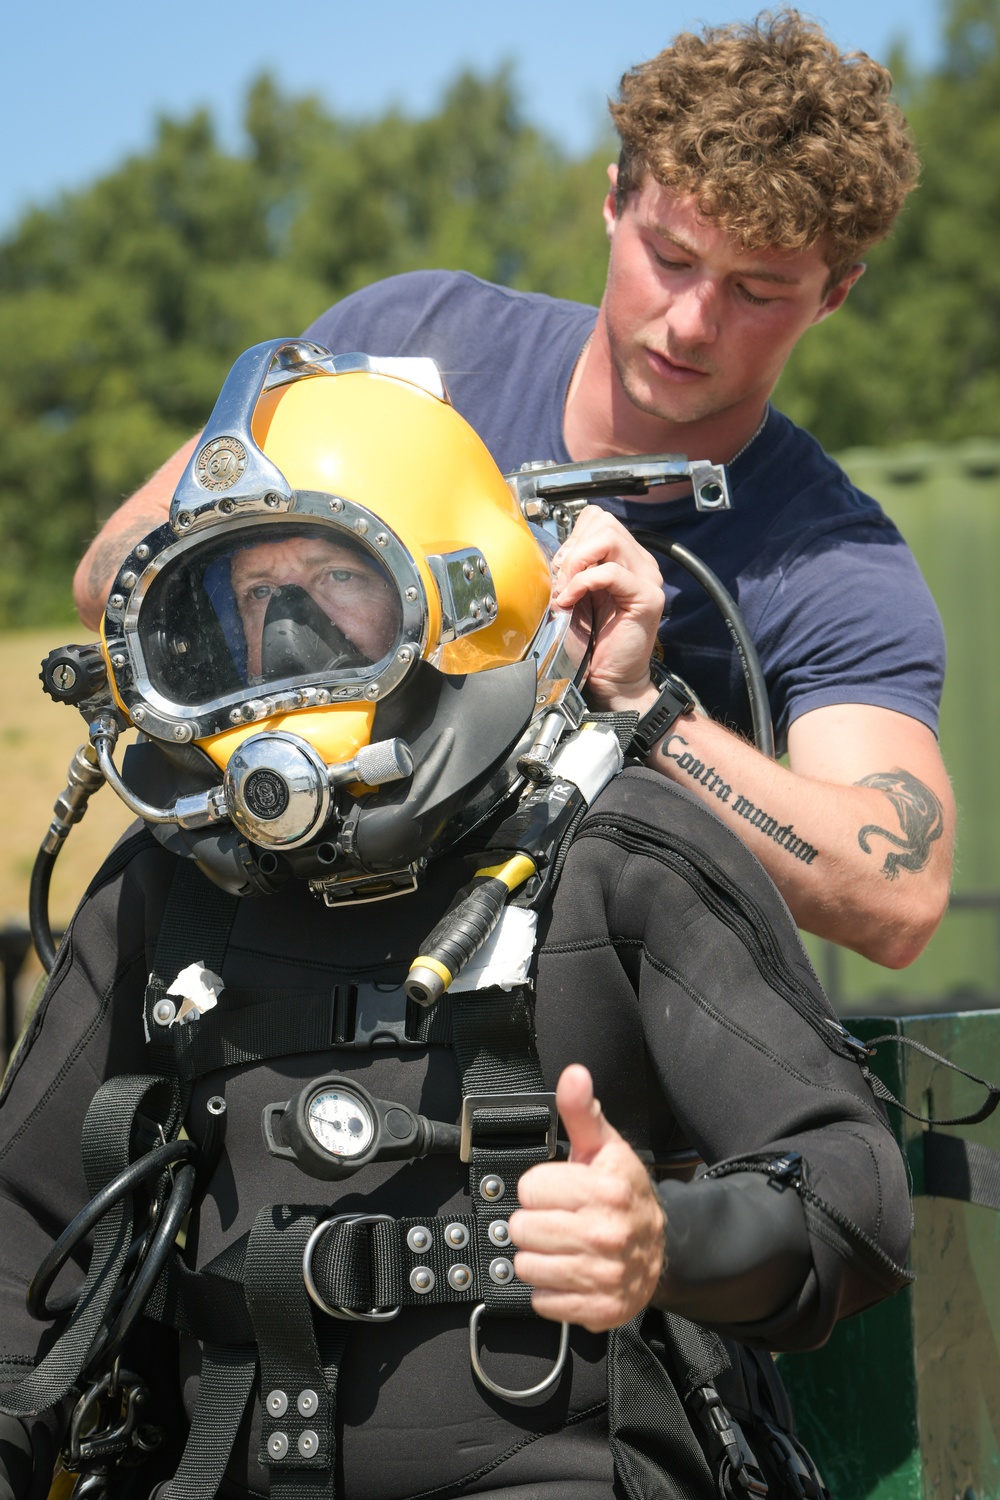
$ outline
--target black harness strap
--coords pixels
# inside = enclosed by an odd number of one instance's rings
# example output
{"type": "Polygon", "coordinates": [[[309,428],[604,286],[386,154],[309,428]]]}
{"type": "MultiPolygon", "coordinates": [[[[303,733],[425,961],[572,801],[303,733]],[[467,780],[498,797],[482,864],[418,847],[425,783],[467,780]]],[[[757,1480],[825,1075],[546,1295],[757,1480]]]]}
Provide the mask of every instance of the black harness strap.
{"type": "Polygon", "coordinates": [[[1000,1151],[977,1142],[931,1130],[923,1134],[924,1193],[970,1203],[1000,1211],[1000,1151]]]}
{"type": "MultiPolygon", "coordinates": [[[[112,1205],[96,1226],[90,1266],[68,1324],[53,1347],[27,1378],[3,1394],[0,1410],[19,1416],[39,1413],[61,1401],[86,1367],[122,1271],[132,1238],[133,1220],[131,1195],[126,1195],[112,1205]]],[[[169,1088],[167,1116],[162,1121],[166,1134],[171,1134],[177,1121],[178,1101],[176,1090],[159,1076],[135,1075],[112,1078],[99,1087],[87,1111],[82,1132],[82,1155],[88,1190],[93,1197],[129,1163],[133,1126],[136,1116],[151,1094],[169,1088]]]]}
{"type": "Polygon", "coordinates": [[[220,973],[240,899],[225,892],[206,877],[191,860],[180,858],[176,863],[160,926],[154,957],[154,967],[146,987],[144,1010],[145,1032],[153,1065],[166,1071],[174,1069],[174,1046],[170,1031],[154,1022],[155,1009],[180,970],[193,961],[200,961],[213,972],[220,973]]]}
{"type": "Polygon", "coordinates": [[[336,1040],[335,1031],[336,999],[335,986],[324,992],[298,992],[270,990],[248,991],[226,987],[217,1012],[191,1023],[171,1026],[168,1033],[179,1077],[185,1081],[222,1069],[294,1054],[327,1050],[336,1040]]]}
{"type": "Polygon", "coordinates": [[[218,1493],[252,1386],[256,1368],[256,1350],[252,1347],[229,1347],[207,1344],[203,1347],[198,1400],[181,1462],[173,1478],[160,1493],[158,1500],[211,1500],[218,1493]]]}
{"type": "MultiPolygon", "coordinates": [[[[531,1287],[513,1276],[513,1243],[496,1241],[497,1229],[518,1206],[517,1186],[523,1172],[549,1158],[545,1146],[536,1144],[541,1118],[537,1110],[511,1111],[486,1105],[473,1111],[470,1162],[470,1194],[476,1222],[477,1274],[481,1300],[490,1309],[521,1317],[531,1314],[531,1287]],[[535,1141],[517,1142],[527,1131],[535,1135],[535,1141]]],[[[545,1085],[535,1045],[533,1016],[527,989],[495,990],[456,995],[451,1000],[452,1044],[460,1074],[463,1097],[544,1092],[545,1085]]]]}
{"type": "MultiPolygon", "coordinates": [[[[335,1457],[334,1404],[315,1334],[312,1306],[303,1281],[302,1262],[307,1240],[316,1226],[315,1212],[277,1204],[260,1210],[247,1245],[245,1276],[247,1302],[255,1332],[261,1371],[261,1403],[263,1419],[259,1459],[270,1471],[270,1491],[275,1500],[301,1500],[327,1490],[335,1457]]],[[[327,1363],[339,1365],[339,1351],[327,1345],[327,1363]]]]}

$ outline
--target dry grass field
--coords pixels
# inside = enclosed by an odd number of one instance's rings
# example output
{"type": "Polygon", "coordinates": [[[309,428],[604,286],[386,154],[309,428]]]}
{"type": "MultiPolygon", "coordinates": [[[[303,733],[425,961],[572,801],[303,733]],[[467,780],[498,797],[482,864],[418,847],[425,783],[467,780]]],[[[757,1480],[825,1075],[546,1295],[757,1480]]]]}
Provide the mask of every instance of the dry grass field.
{"type": "MultiPolygon", "coordinates": [[[[0,765],[7,792],[4,834],[0,847],[0,926],[27,923],[29,878],[36,852],[51,820],[52,805],[66,784],[66,771],[76,747],[86,740],[86,727],[77,710],[52,702],[42,691],[39,679],[39,662],[50,649],[74,639],[90,639],[82,626],[44,630],[0,634],[0,765]]],[[[83,821],[74,827],[55,867],[52,885],[51,916],[54,928],[64,926],[107,851],[133,819],[110,789],[103,786],[92,798],[83,821]]],[[[30,974],[26,971],[23,982],[30,983],[30,974]]]]}

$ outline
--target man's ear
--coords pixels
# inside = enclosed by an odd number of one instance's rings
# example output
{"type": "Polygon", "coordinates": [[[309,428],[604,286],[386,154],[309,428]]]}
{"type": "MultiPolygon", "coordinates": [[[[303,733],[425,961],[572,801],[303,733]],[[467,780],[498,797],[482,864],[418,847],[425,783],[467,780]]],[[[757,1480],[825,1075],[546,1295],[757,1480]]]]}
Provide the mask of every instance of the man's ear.
{"type": "Polygon", "coordinates": [[[819,323],[842,306],[851,289],[864,273],[866,268],[865,263],[859,262],[854,264],[841,280],[829,289],[813,321],[814,324],[819,323]]]}
{"type": "Polygon", "coordinates": [[[608,165],[607,171],[610,187],[603,204],[603,215],[607,237],[611,239],[614,232],[616,221],[616,197],[618,174],[618,167],[615,162],[608,165]]]}

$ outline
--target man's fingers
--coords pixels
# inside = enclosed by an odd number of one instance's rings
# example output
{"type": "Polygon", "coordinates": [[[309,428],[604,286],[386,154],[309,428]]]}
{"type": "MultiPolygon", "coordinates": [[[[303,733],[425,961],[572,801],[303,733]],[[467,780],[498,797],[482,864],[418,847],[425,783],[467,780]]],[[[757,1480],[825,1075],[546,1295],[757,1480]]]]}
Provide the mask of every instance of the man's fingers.
{"type": "Polygon", "coordinates": [[[571,1254],[562,1255],[537,1253],[532,1251],[518,1250],[514,1258],[515,1271],[519,1279],[538,1289],[563,1291],[569,1293],[606,1292],[615,1290],[622,1280],[617,1267],[595,1258],[571,1254]]]}
{"type": "Polygon", "coordinates": [[[663,596],[661,587],[656,583],[640,578],[624,564],[617,561],[603,559],[585,565],[566,580],[560,577],[559,586],[553,595],[553,602],[558,609],[570,609],[587,594],[608,592],[620,607],[638,602],[651,610],[662,611],[663,596]]]}
{"type": "Polygon", "coordinates": [[[624,1216],[631,1196],[627,1188],[616,1195],[619,1201],[609,1205],[604,1196],[593,1195],[587,1205],[579,1208],[521,1209],[512,1214],[509,1223],[511,1238],[519,1248],[548,1254],[592,1252],[602,1254],[621,1255],[626,1248],[627,1226],[624,1216]]]}
{"type": "Polygon", "coordinates": [[[557,1322],[564,1322],[579,1325],[591,1332],[603,1332],[627,1322],[634,1314],[615,1296],[596,1296],[592,1293],[569,1293],[547,1290],[535,1290],[531,1299],[533,1309],[539,1316],[557,1322]]]}
{"type": "MultiPolygon", "coordinates": [[[[584,1164],[559,1162],[536,1165],[523,1174],[518,1185],[518,1197],[523,1208],[534,1210],[566,1210],[571,1212],[592,1205],[594,1201],[594,1170],[584,1164]]],[[[615,1187],[614,1179],[610,1179],[610,1186],[615,1187]]]]}

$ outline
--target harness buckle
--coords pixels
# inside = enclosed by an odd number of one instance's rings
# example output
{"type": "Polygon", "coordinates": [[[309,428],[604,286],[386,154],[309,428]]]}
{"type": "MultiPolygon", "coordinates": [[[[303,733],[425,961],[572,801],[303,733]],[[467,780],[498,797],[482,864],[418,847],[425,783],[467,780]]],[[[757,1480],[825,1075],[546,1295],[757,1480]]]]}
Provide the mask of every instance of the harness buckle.
{"type": "Polygon", "coordinates": [[[557,1382],[565,1366],[569,1344],[569,1324],[564,1322],[560,1326],[560,1338],[555,1362],[549,1373],[534,1386],[521,1390],[515,1390],[503,1387],[491,1379],[484,1370],[479,1357],[477,1338],[481,1316],[486,1310],[486,1303],[478,1303],[470,1313],[469,1328],[470,1362],[475,1376],[486,1389],[508,1401],[526,1401],[544,1393],[557,1382]]]}
{"type": "Polygon", "coordinates": [[[731,1491],[735,1494],[738,1489],[758,1500],[764,1500],[770,1491],[765,1476],[741,1426],[724,1405],[714,1385],[709,1383],[694,1390],[689,1399],[696,1414],[702,1422],[709,1439],[712,1458],[719,1466],[724,1477],[728,1473],[731,1491]]]}
{"type": "Polygon", "coordinates": [[[481,1109],[502,1110],[540,1110],[546,1112],[545,1143],[548,1159],[553,1159],[557,1151],[558,1115],[555,1092],[523,1092],[496,1094],[470,1094],[463,1097],[460,1125],[460,1160],[466,1164],[471,1161],[474,1111],[481,1109]]]}
{"type": "Polygon", "coordinates": [[[377,1322],[389,1321],[397,1317],[401,1309],[400,1305],[390,1308],[372,1308],[364,1312],[358,1311],[342,1306],[332,1306],[326,1303],[320,1294],[313,1277],[312,1260],[316,1245],[327,1231],[342,1223],[356,1224],[382,1222],[395,1222],[393,1216],[386,1214],[367,1214],[355,1212],[338,1215],[319,1223],[310,1235],[304,1248],[302,1262],[304,1283],[309,1297],[323,1312],[332,1317],[348,1321],[377,1322]]]}

